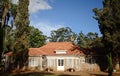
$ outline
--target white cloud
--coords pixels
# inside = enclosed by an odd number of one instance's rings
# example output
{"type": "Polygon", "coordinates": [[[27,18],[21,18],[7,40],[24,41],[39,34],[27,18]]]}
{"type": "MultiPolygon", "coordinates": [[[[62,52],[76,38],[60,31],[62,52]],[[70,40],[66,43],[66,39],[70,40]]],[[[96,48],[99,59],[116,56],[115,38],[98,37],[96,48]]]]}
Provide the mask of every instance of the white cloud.
{"type": "Polygon", "coordinates": [[[44,22],[46,23],[41,22],[34,26],[34,27],[39,29],[39,30],[43,32],[44,35],[49,36],[50,36],[50,34],[52,30],[56,30],[65,26],[61,25],[53,25],[49,23],[44,22]]]}
{"type": "Polygon", "coordinates": [[[39,11],[40,10],[48,10],[53,8],[48,4],[46,0],[30,0],[29,11],[31,13],[35,13],[39,11]]]}
{"type": "Polygon", "coordinates": [[[13,5],[14,4],[18,4],[18,0],[12,0],[13,5]]]}
{"type": "MultiPolygon", "coordinates": [[[[48,0],[28,0],[30,1],[29,6],[29,13],[35,13],[41,10],[47,10],[52,9],[52,8],[47,1],[48,0]]],[[[13,5],[14,4],[17,4],[18,2],[18,0],[12,0],[13,5]]]]}
{"type": "MultiPolygon", "coordinates": [[[[28,0],[30,1],[29,6],[29,12],[32,18],[30,19],[31,23],[30,21],[31,25],[34,25],[34,27],[39,29],[39,30],[43,32],[43,34],[47,35],[45,36],[50,36],[51,31],[54,30],[58,30],[56,29],[60,28],[65,26],[59,25],[54,25],[50,23],[46,22],[39,22],[38,24],[36,19],[40,19],[39,18],[37,14],[37,12],[39,12],[41,10],[48,10],[53,8],[49,5],[48,0],[28,0]]],[[[14,4],[18,4],[18,0],[12,0],[13,5],[14,4]]],[[[52,2],[54,2],[54,0],[49,0],[52,2]]]]}

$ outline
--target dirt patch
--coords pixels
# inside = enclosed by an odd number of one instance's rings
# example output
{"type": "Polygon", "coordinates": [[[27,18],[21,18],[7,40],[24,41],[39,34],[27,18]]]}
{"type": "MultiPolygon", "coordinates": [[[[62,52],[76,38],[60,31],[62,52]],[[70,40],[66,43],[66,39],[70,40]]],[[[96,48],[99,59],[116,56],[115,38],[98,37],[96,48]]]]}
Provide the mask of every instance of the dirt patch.
{"type": "Polygon", "coordinates": [[[48,72],[57,76],[107,76],[108,74],[109,73],[101,72],[93,72],[83,71],[71,72],[62,72],[58,71],[60,72],[48,72]]]}
{"type": "MultiPolygon", "coordinates": [[[[1,76],[107,76],[108,74],[109,73],[101,72],[92,72],[84,71],[70,72],[53,72],[49,71],[51,72],[37,71],[26,71],[24,72],[20,72],[16,73],[18,72],[14,73],[8,73],[7,75],[7,73],[0,75],[1,76]]],[[[120,76],[120,73],[113,73],[113,76],[120,76]]]]}

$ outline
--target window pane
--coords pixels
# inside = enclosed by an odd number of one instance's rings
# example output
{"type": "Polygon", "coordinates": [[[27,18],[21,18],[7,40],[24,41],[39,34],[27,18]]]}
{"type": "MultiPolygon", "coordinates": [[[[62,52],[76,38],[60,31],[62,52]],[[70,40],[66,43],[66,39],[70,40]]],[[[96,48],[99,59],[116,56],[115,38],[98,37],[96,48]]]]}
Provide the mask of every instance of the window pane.
{"type": "Polygon", "coordinates": [[[61,59],[61,66],[63,66],[63,59],[61,59]]]}
{"type": "Polygon", "coordinates": [[[58,66],[63,66],[64,62],[63,59],[58,59],[58,66]]]}
{"type": "Polygon", "coordinates": [[[58,59],[58,66],[60,66],[60,59],[58,59]]]}

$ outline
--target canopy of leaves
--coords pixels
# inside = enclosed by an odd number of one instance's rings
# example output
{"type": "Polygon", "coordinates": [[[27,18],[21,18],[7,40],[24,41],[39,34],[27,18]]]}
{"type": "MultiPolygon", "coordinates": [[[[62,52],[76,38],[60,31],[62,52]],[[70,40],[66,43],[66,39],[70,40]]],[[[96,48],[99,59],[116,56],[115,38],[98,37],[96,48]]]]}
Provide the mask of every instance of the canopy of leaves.
{"type": "Polygon", "coordinates": [[[86,43],[85,38],[87,37],[82,33],[84,32],[80,32],[78,35],[77,40],[77,44],[82,47],[86,47],[87,46],[86,43]]]}
{"type": "Polygon", "coordinates": [[[21,66],[21,67],[26,64],[28,56],[29,41],[30,28],[29,25],[29,15],[28,10],[29,0],[19,0],[19,3],[17,9],[17,13],[14,21],[15,21],[16,30],[15,28],[16,31],[15,36],[14,53],[15,63],[17,66],[21,66]]]}
{"type": "Polygon", "coordinates": [[[8,24],[8,22],[10,15],[9,11],[10,9],[10,4],[9,0],[0,0],[0,61],[1,63],[1,58],[2,54],[6,49],[6,28],[8,24]]]}
{"type": "Polygon", "coordinates": [[[103,39],[102,40],[105,46],[107,51],[109,52],[113,52],[117,54],[118,53],[120,53],[120,34],[119,36],[120,30],[120,3],[119,5],[120,1],[120,0],[104,0],[103,3],[103,9],[98,9],[96,8],[92,10],[95,12],[95,17],[93,17],[97,20],[98,20],[100,30],[103,36],[103,39]]]}
{"type": "Polygon", "coordinates": [[[119,36],[120,30],[120,3],[119,5],[120,1],[120,0],[104,0],[103,3],[103,8],[101,9],[96,9],[98,8],[93,9],[94,14],[95,12],[95,17],[93,17],[97,20],[98,20],[100,30],[103,36],[102,41],[102,42],[104,45],[105,52],[104,50],[103,54],[107,55],[108,61],[109,67],[108,65],[108,69],[109,75],[107,76],[112,76],[113,66],[114,63],[119,62],[120,62],[119,57],[120,59],[120,34],[119,36]]]}
{"type": "Polygon", "coordinates": [[[97,33],[90,32],[86,35],[81,32],[80,32],[77,38],[77,44],[82,47],[95,47],[102,46],[102,44],[98,44],[101,42],[101,38],[99,37],[97,33]],[[96,42],[97,42],[97,43],[96,44],[96,42]]]}
{"type": "Polygon", "coordinates": [[[50,40],[52,42],[59,42],[72,41],[73,41],[73,43],[76,38],[76,34],[68,27],[64,27],[66,28],[60,28],[57,30],[55,30],[51,31],[51,35],[50,40]]]}
{"type": "Polygon", "coordinates": [[[44,36],[43,33],[36,28],[32,27],[30,27],[31,31],[30,35],[29,36],[30,41],[29,46],[29,47],[36,48],[37,48],[45,44],[46,38],[45,34],[44,36]]]}

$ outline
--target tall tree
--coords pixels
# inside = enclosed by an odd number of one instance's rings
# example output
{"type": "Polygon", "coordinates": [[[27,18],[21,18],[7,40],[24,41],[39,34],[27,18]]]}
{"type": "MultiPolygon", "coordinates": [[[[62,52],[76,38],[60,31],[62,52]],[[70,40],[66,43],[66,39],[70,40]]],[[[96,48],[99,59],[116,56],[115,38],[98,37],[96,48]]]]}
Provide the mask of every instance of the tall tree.
{"type": "Polygon", "coordinates": [[[1,61],[2,54],[6,48],[5,44],[6,46],[6,37],[5,39],[6,35],[6,26],[8,25],[8,21],[10,16],[9,12],[10,8],[10,1],[8,0],[0,0],[0,63],[1,61]]]}
{"type": "Polygon", "coordinates": [[[26,65],[28,57],[28,53],[29,43],[29,35],[30,31],[29,26],[29,15],[28,10],[29,0],[19,0],[19,3],[17,9],[17,13],[15,19],[16,32],[15,37],[14,52],[15,64],[16,64],[18,69],[24,67],[22,66],[26,65]]]}
{"type": "Polygon", "coordinates": [[[95,12],[95,17],[93,17],[97,20],[98,20],[100,30],[103,36],[102,41],[104,44],[105,48],[107,52],[106,54],[108,58],[109,64],[109,69],[108,67],[109,71],[109,76],[112,76],[113,67],[113,63],[115,56],[120,57],[120,34],[119,36],[120,30],[120,7],[119,9],[120,5],[120,0],[104,0],[103,3],[103,7],[102,9],[98,9],[96,8],[92,10],[95,12]]]}
{"type": "Polygon", "coordinates": [[[73,41],[73,43],[76,38],[76,34],[68,27],[64,27],[66,28],[60,28],[57,30],[55,30],[51,31],[51,35],[50,40],[52,42],[59,42],[72,41],[73,41]]]}
{"type": "MultiPolygon", "coordinates": [[[[15,36],[16,30],[13,28],[15,27],[14,24],[14,20],[16,16],[17,10],[17,6],[19,5],[13,4],[11,2],[11,4],[10,8],[11,6],[10,11],[10,16],[11,20],[10,18],[9,23],[6,27],[6,38],[5,36],[6,40],[6,50],[9,51],[13,51],[14,46],[15,48],[14,44],[15,40],[15,36]],[[11,46],[11,44],[12,44],[12,45],[11,46]]],[[[11,1],[12,0],[10,0],[10,1],[11,1]]]]}
{"type": "Polygon", "coordinates": [[[38,31],[40,30],[31,26],[30,29],[31,27],[31,32],[29,36],[30,40],[29,47],[32,47],[37,48],[45,44],[46,38],[45,34],[44,36],[43,33],[40,31],[38,31]]]}

